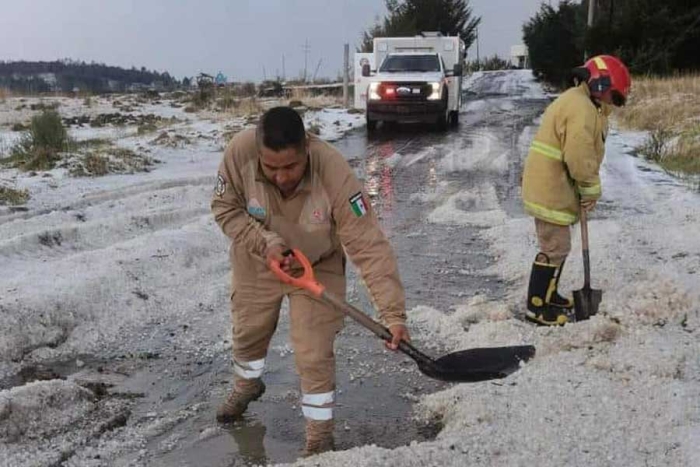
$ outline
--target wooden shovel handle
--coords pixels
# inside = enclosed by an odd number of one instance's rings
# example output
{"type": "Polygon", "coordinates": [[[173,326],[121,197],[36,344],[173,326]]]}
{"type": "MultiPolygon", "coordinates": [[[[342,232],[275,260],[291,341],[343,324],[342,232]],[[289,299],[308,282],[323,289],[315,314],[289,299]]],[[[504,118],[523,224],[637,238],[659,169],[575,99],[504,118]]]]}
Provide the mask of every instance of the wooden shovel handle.
{"type": "Polygon", "coordinates": [[[581,205],[580,210],[581,238],[582,242],[582,250],[584,269],[584,289],[590,289],[590,266],[589,245],[588,232],[587,215],[587,211],[581,205]]]}

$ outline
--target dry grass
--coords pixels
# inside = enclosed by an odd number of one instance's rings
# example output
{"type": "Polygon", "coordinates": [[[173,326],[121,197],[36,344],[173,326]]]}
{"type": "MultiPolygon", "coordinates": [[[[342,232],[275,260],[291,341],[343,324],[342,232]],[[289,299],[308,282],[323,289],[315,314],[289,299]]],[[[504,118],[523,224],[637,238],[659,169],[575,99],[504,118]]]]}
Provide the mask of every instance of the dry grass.
{"type": "Polygon", "coordinates": [[[85,154],[76,154],[65,163],[65,167],[68,168],[70,174],[75,177],[97,177],[109,174],[131,174],[139,172],[146,172],[150,171],[157,161],[146,156],[137,154],[129,149],[113,146],[99,148],[85,154]]]}
{"type": "Polygon", "coordinates": [[[648,142],[639,151],[646,157],[659,163],[662,167],[671,172],[696,174],[700,173],[700,75],[686,75],[663,78],[645,77],[634,77],[633,86],[628,105],[618,113],[618,120],[621,126],[629,129],[651,131],[648,142]]]}
{"type": "Polygon", "coordinates": [[[304,89],[294,89],[289,99],[289,102],[296,101],[300,101],[306,108],[316,109],[328,107],[341,106],[343,102],[342,96],[321,95],[315,96],[308,90],[304,89]]]}
{"type": "Polygon", "coordinates": [[[6,204],[11,205],[17,205],[24,204],[29,198],[29,192],[26,190],[20,190],[0,185],[0,205],[6,204]]]}
{"type": "Polygon", "coordinates": [[[241,100],[237,108],[232,110],[236,116],[247,116],[260,115],[266,110],[263,106],[259,99],[255,97],[249,97],[241,100]]]}
{"type": "Polygon", "coordinates": [[[618,113],[620,122],[624,127],[650,131],[662,127],[675,132],[681,132],[700,123],[700,75],[689,75],[666,78],[635,77],[628,105],[618,113]]]}

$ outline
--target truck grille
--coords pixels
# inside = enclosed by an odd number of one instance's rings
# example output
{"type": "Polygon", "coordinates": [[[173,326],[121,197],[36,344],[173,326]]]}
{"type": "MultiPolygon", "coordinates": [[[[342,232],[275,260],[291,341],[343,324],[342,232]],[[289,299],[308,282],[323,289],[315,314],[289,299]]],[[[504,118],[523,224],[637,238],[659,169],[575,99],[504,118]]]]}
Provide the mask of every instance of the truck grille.
{"type": "Polygon", "coordinates": [[[383,99],[387,99],[402,101],[422,101],[427,99],[432,93],[432,85],[424,82],[382,82],[379,88],[379,94],[383,99]]]}

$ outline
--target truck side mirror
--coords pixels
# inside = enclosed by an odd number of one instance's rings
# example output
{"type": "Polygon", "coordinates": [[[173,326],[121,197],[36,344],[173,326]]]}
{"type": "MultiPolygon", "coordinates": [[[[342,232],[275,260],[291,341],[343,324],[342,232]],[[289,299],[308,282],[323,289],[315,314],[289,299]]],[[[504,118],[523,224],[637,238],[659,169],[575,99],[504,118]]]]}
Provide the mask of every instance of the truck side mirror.
{"type": "Polygon", "coordinates": [[[458,64],[460,63],[456,64],[455,63],[453,70],[453,75],[456,76],[462,76],[463,72],[462,64],[458,64]]]}
{"type": "Polygon", "coordinates": [[[364,64],[362,67],[362,76],[365,77],[369,77],[370,75],[370,65],[368,64],[364,64]]]}

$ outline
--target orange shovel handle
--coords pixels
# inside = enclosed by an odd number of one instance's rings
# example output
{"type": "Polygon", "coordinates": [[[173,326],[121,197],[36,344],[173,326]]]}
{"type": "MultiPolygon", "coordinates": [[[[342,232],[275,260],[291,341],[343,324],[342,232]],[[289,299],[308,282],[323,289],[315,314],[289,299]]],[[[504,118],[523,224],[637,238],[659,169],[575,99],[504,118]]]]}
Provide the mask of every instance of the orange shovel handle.
{"type": "Polygon", "coordinates": [[[273,260],[269,262],[269,267],[278,278],[283,282],[290,285],[307,290],[316,297],[321,297],[325,289],[323,285],[316,281],[311,263],[305,255],[298,249],[291,249],[290,253],[302,266],[304,271],[301,277],[293,277],[282,270],[279,262],[273,260]]]}

